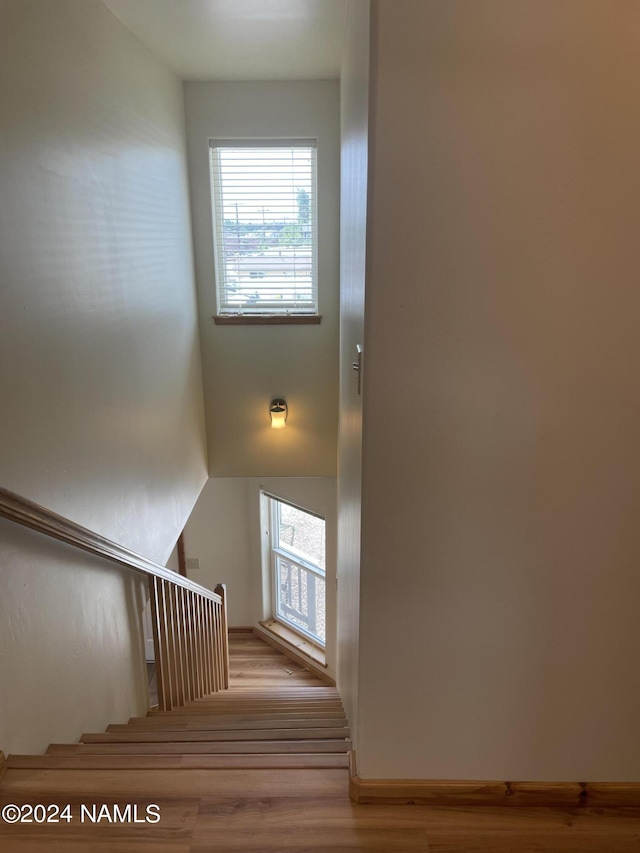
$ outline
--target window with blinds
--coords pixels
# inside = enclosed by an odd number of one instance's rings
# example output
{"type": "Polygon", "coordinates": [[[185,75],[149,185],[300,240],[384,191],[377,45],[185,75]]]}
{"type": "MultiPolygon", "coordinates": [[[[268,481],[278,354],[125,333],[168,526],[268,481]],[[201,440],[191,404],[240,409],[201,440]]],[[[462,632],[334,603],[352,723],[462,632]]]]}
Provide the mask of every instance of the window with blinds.
{"type": "Polygon", "coordinates": [[[210,165],[213,217],[215,264],[219,314],[318,314],[317,278],[316,153],[316,141],[309,139],[294,140],[210,140],[210,165]]]}

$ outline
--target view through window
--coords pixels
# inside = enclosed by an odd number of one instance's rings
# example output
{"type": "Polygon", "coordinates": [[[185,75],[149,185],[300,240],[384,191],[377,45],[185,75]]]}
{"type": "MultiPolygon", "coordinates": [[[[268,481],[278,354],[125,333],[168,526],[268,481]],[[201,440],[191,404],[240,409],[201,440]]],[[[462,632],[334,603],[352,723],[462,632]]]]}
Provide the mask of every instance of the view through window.
{"type": "Polygon", "coordinates": [[[308,140],[227,140],[210,142],[210,155],[216,279],[218,298],[218,313],[317,314],[316,203],[316,141],[308,140]]]}
{"type": "Polygon", "coordinates": [[[307,636],[324,648],[326,637],[325,520],[314,514],[270,496],[270,536],[271,570],[275,618],[307,636]]]}

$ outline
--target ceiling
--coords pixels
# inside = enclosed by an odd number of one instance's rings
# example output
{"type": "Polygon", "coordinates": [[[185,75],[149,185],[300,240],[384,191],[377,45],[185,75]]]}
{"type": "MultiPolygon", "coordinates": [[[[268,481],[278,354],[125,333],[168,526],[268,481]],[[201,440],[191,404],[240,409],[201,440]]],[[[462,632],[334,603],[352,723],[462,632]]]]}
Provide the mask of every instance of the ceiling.
{"type": "Polygon", "coordinates": [[[105,4],[135,36],[185,80],[249,80],[323,79],[339,77],[346,4],[348,0],[102,0],[105,4]]]}

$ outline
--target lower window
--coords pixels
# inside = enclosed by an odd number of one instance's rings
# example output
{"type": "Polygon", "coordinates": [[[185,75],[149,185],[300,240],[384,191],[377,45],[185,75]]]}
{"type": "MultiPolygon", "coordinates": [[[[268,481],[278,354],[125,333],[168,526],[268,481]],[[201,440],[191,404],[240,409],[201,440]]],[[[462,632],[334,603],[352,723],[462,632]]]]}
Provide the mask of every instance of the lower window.
{"type": "Polygon", "coordinates": [[[274,497],[269,497],[270,533],[270,564],[272,584],[273,612],[276,619],[309,638],[324,649],[326,635],[325,521],[322,517],[274,497]]]}

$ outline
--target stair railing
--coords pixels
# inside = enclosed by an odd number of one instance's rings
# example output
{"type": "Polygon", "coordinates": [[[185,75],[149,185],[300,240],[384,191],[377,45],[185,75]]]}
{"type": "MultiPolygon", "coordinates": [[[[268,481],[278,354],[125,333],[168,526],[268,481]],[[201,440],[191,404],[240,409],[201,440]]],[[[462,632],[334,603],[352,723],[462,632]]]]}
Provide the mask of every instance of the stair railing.
{"type": "Polygon", "coordinates": [[[160,710],[170,710],[208,694],[227,689],[229,685],[227,617],[226,610],[226,586],[220,583],[213,594],[203,588],[199,591],[153,576],[149,580],[159,706],[160,710]]]}
{"type": "Polygon", "coordinates": [[[170,710],[208,694],[227,689],[229,685],[229,655],[226,586],[219,583],[214,592],[80,525],[6,489],[0,488],[0,516],[19,524],[125,567],[148,577],[151,602],[159,704],[160,710],[170,710]]]}

